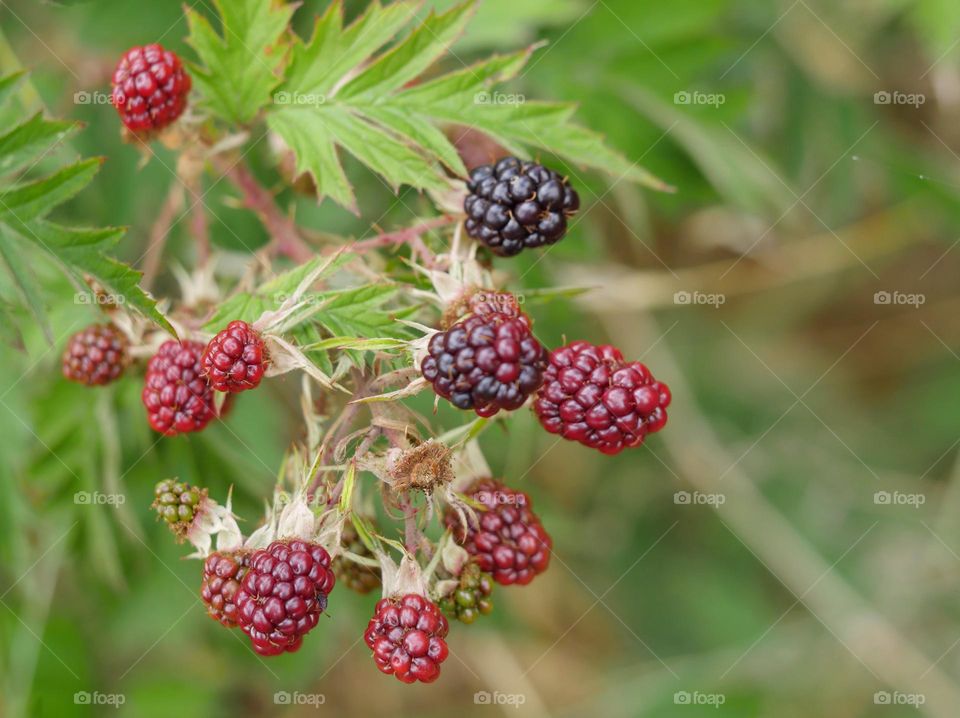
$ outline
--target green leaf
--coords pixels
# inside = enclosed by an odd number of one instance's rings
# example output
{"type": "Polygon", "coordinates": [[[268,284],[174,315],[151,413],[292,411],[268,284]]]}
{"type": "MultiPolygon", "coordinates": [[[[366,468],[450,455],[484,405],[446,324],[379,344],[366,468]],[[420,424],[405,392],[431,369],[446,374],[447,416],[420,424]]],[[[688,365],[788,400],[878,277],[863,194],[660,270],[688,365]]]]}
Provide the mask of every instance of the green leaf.
{"type": "Polygon", "coordinates": [[[18,71],[0,78],[0,104],[3,104],[8,98],[16,87],[19,82],[24,78],[26,73],[23,71],[18,71]]]}
{"type": "Polygon", "coordinates": [[[433,64],[462,33],[474,10],[474,2],[467,2],[439,15],[432,13],[401,44],[384,54],[343,87],[338,96],[345,99],[355,98],[373,99],[378,95],[396,90],[406,83],[416,78],[433,64]]]}
{"type": "Polygon", "coordinates": [[[325,95],[333,89],[337,82],[378,50],[415,17],[421,2],[417,0],[402,0],[383,7],[378,0],[372,2],[362,16],[344,30],[343,25],[343,0],[335,0],[324,15],[317,20],[312,38],[307,45],[299,41],[294,42],[291,64],[288,69],[283,89],[292,93],[325,95]]]}
{"type": "Polygon", "coordinates": [[[270,102],[272,91],[280,81],[279,66],[284,59],[285,48],[282,40],[295,7],[278,0],[213,0],[222,23],[222,36],[216,32],[208,20],[196,11],[188,8],[186,12],[190,33],[188,40],[204,65],[194,69],[193,78],[203,97],[203,104],[226,120],[242,124],[250,122],[262,108],[270,102]]]}
{"type": "MultiPolygon", "coordinates": [[[[254,292],[242,292],[232,296],[220,304],[214,315],[205,323],[204,328],[214,332],[222,329],[231,321],[236,319],[252,323],[265,312],[278,309],[285,299],[292,295],[303,280],[325,263],[327,267],[316,277],[317,282],[330,276],[343,266],[354,259],[355,255],[343,253],[332,259],[328,257],[317,257],[260,285],[254,292]]],[[[308,293],[309,301],[315,302],[320,295],[308,293]]]]}
{"type": "Polygon", "coordinates": [[[418,4],[404,1],[383,7],[376,1],[350,26],[343,28],[342,2],[337,0],[317,22],[310,42],[294,41],[284,81],[267,112],[268,126],[293,150],[298,174],[307,173],[315,179],[319,198],[327,197],[356,212],[355,196],[337,150],[344,149],[396,190],[403,184],[422,190],[445,190],[451,185],[446,170],[465,177],[466,168],[445,132],[452,125],[464,125],[485,131],[517,155],[529,156],[531,150],[552,152],[575,166],[594,168],[662,190],[670,188],[641,167],[606,146],[603,137],[571,122],[574,106],[560,103],[527,102],[524,96],[500,92],[497,87],[517,76],[536,47],[506,55],[494,56],[468,67],[454,55],[463,68],[419,82],[462,34],[477,4],[469,0],[441,14],[432,13],[393,47],[381,52],[381,48],[407,24],[418,4]]]}
{"type": "Polygon", "coordinates": [[[113,249],[126,230],[118,228],[70,228],[42,220],[36,220],[28,223],[19,223],[11,228],[22,238],[45,250],[55,259],[78,286],[91,279],[95,280],[116,302],[139,313],[175,336],[176,332],[165,316],[157,308],[155,299],[138,285],[143,273],[105,254],[104,250],[113,249]]]}
{"type": "MultiPolygon", "coordinates": [[[[94,158],[68,164],[43,177],[32,178],[29,171],[54,149],[59,142],[78,127],[75,123],[46,119],[37,114],[27,118],[13,117],[12,128],[0,136],[0,177],[22,172],[26,177],[13,184],[0,183],[0,263],[11,277],[24,302],[51,342],[52,338],[39,286],[34,276],[31,263],[38,250],[53,259],[78,288],[86,288],[91,281],[96,282],[120,304],[124,304],[174,334],[173,328],[157,308],[155,300],[139,287],[140,273],[107,255],[125,233],[122,229],[69,228],[43,219],[55,208],[81,191],[97,173],[102,160],[94,158]]],[[[0,103],[6,101],[23,73],[0,78],[0,103]]]]}
{"type": "Polygon", "coordinates": [[[53,344],[54,340],[53,333],[47,315],[41,291],[33,272],[22,251],[16,244],[11,232],[4,226],[0,225],[0,257],[6,266],[15,285],[20,292],[27,307],[37,321],[49,343],[53,344]]]}
{"type": "Polygon", "coordinates": [[[46,120],[38,113],[0,137],[0,175],[10,174],[21,169],[31,162],[38,162],[54,146],[79,126],[71,122],[46,120]]]}

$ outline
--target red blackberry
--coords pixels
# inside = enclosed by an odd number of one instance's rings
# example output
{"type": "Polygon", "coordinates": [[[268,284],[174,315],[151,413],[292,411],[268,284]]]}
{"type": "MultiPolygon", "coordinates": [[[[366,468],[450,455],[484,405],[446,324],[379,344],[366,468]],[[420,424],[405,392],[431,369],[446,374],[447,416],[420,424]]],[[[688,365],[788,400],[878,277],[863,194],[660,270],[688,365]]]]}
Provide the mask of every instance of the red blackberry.
{"type": "Polygon", "coordinates": [[[330,555],[319,545],[299,540],[278,540],[250,555],[248,563],[249,568],[236,595],[237,621],[241,628],[250,638],[257,653],[267,656],[298,650],[305,635],[316,626],[320,615],[326,609],[328,596],[335,584],[334,574],[330,568],[330,555]]]}
{"type": "Polygon", "coordinates": [[[258,387],[265,371],[267,359],[264,342],[259,333],[244,321],[233,321],[213,338],[206,347],[201,358],[202,371],[209,381],[212,388],[218,391],[235,393],[258,387]]]}
{"type": "Polygon", "coordinates": [[[547,352],[532,334],[529,317],[521,313],[515,316],[496,312],[473,314],[457,322],[449,330],[435,334],[428,344],[428,354],[421,363],[422,376],[433,384],[434,391],[460,409],[473,410],[480,416],[492,416],[500,410],[517,410],[542,384],[547,352]]]}
{"type": "Polygon", "coordinates": [[[71,336],[62,357],[62,374],[69,380],[90,386],[107,384],[119,378],[124,370],[128,360],[127,353],[128,342],[125,336],[111,324],[99,324],[90,326],[71,336]]]}
{"type": "Polygon", "coordinates": [[[642,444],[647,434],[659,431],[667,422],[666,408],[671,400],[670,388],[653,378],[648,368],[639,362],[626,362],[618,349],[610,345],[596,346],[584,341],[577,341],[551,352],[544,383],[533,406],[545,430],[611,455],[642,444]]]}
{"type": "Polygon", "coordinates": [[[530,499],[525,493],[514,490],[493,479],[485,478],[475,482],[466,493],[483,507],[479,512],[477,525],[464,526],[458,513],[449,509],[444,522],[451,529],[456,540],[474,557],[481,572],[492,574],[495,581],[504,585],[529,583],[536,575],[545,571],[549,564],[552,541],[532,509],[530,499]]]}
{"type": "Polygon", "coordinates": [[[500,256],[512,256],[527,248],[534,248],[555,243],[564,237],[567,230],[567,219],[579,209],[579,196],[559,174],[539,164],[520,160],[514,157],[505,157],[493,165],[483,165],[472,170],[467,185],[469,192],[463,207],[467,215],[465,227],[470,236],[480,241],[500,256]]]}
{"type": "Polygon", "coordinates": [[[440,664],[448,657],[448,648],[445,639],[449,629],[448,622],[435,603],[416,593],[379,600],[364,635],[364,640],[372,651],[377,666],[384,674],[392,674],[399,680],[408,684],[417,681],[430,683],[440,675],[440,664]]]}
{"type": "Polygon", "coordinates": [[[126,127],[134,133],[143,133],[163,129],[175,121],[184,111],[191,86],[191,80],[177,55],[158,44],[130,48],[122,57],[113,74],[112,102],[126,127]]]}
{"type": "Polygon", "coordinates": [[[248,568],[248,556],[247,552],[226,553],[214,552],[204,561],[203,577],[201,587],[201,597],[207,608],[208,615],[227,627],[232,628],[238,626],[236,598],[248,568]]]}
{"type": "Polygon", "coordinates": [[[150,424],[153,429],[168,436],[202,430],[215,416],[213,391],[201,373],[200,357],[205,345],[198,342],[170,340],[162,344],[157,352],[148,362],[144,387],[141,397],[147,411],[150,424]]]}

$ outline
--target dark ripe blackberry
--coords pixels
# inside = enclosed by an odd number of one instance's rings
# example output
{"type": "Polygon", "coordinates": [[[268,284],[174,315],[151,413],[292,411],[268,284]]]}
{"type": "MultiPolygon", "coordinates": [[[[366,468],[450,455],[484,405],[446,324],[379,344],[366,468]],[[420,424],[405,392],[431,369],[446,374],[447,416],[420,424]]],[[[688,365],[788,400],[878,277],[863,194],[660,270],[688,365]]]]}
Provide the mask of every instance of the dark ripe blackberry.
{"type": "Polygon", "coordinates": [[[89,386],[108,384],[121,376],[127,363],[127,351],[128,343],[126,337],[111,324],[99,324],[90,326],[71,336],[62,357],[62,374],[69,380],[89,386]]]}
{"type": "Polygon", "coordinates": [[[568,219],[579,209],[579,196],[563,177],[539,164],[507,156],[493,165],[483,165],[472,170],[467,184],[468,194],[463,207],[467,216],[465,227],[468,235],[488,246],[498,256],[512,256],[527,248],[537,248],[557,242],[566,234],[568,219]]]}
{"type": "Polygon", "coordinates": [[[671,399],[669,387],[655,380],[646,366],[639,362],[626,362],[618,349],[610,345],[596,346],[584,341],[577,341],[551,352],[545,382],[538,393],[534,409],[543,427],[548,431],[611,455],[642,444],[646,436],[663,428],[667,421],[666,409],[671,399]]]}
{"type": "Polygon", "coordinates": [[[228,628],[232,628],[238,626],[236,598],[247,571],[249,554],[245,552],[214,552],[205,559],[201,589],[201,597],[207,608],[208,615],[228,628]]]}
{"type": "Polygon", "coordinates": [[[155,488],[155,499],[152,506],[157,512],[159,517],[163,519],[175,533],[182,536],[193,521],[205,492],[186,483],[173,480],[165,480],[158,483],[155,488]]]}
{"type": "Polygon", "coordinates": [[[538,517],[532,510],[530,498],[524,493],[514,490],[491,478],[477,480],[465,493],[483,507],[478,510],[477,525],[470,523],[465,527],[457,511],[448,510],[445,515],[445,523],[453,532],[454,537],[476,561],[480,571],[491,574],[496,582],[503,585],[518,584],[525,585],[548,568],[553,541],[542,526],[538,517]]]}
{"type": "Polygon", "coordinates": [[[266,369],[267,356],[264,342],[259,333],[245,322],[237,320],[232,322],[209,342],[201,358],[202,371],[216,391],[236,393],[255,388],[259,385],[266,369]]]}
{"type": "Polygon", "coordinates": [[[126,127],[134,133],[146,133],[162,129],[175,121],[185,110],[191,85],[191,80],[177,55],[158,44],[152,44],[141,47],[133,47],[124,54],[114,72],[113,79],[112,102],[126,127]]]}
{"type": "Polygon", "coordinates": [[[474,559],[465,564],[460,576],[459,585],[455,591],[441,600],[439,605],[445,614],[467,624],[473,623],[479,615],[489,615],[492,611],[494,606],[490,597],[493,590],[493,579],[490,574],[482,572],[478,564],[474,559]]]}
{"type": "Polygon", "coordinates": [[[435,334],[428,344],[428,354],[421,363],[422,376],[431,382],[436,393],[461,409],[474,411],[480,416],[489,417],[501,410],[514,410],[520,408],[531,394],[537,390],[543,381],[542,373],[546,365],[547,352],[532,334],[529,317],[521,313],[515,316],[493,312],[486,314],[475,314],[459,321],[446,331],[435,334]]]}
{"type": "Polygon", "coordinates": [[[201,372],[200,358],[205,346],[199,342],[170,340],[162,344],[155,355],[148,362],[141,398],[147,410],[149,423],[154,430],[169,436],[202,430],[216,415],[213,390],[201,372]]]}
{"type": "MultiPolygon", "coordinates": [[[[338,580],[352,590],[360,594],[366,594],[381,586],[381,572],[379,568],[359,564],[345,557],[341,553],[333,562],[333,569],[338,580]]],[[[341,544],[342,548],[356,555],[371,559],[375,557],[362,541],[352,523],[346,523],[344,527],[341,538],[341,544]]]]}
{"type": "Polygon", "coordinates": [[[422,682],[431,683],[440,675],[440,664],[447,658],[449,651],[445,639],[449,629],[448,622],[435,603],[418,594],[412,593],[401,597],[397,596],[380,600],[364,634],[364,640],[373,653],[373,657],[378,668],[385,674],[391,674],[404,683],[422,682]]]}
{"type": "Polygon", "coordinates": [[[255,651],[261,655],[270,656],[299,650],[304,636],[317,625],[320,614],[326,609],[328,597],[335,584],[335,578],[327,551],[319,545],[299,540],[279,540],[251,554],[248,561],[249,568],[236,595],[237,621],[240,627],[251,639],[255,651]]]}

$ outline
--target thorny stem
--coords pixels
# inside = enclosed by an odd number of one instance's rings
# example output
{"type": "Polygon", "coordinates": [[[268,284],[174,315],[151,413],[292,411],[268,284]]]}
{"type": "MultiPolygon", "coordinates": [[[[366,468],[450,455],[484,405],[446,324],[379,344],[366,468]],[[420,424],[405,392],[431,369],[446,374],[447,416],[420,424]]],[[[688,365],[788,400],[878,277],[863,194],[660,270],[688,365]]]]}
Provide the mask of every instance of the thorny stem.
{"type": "Polygon", "coordinates": [[[171,186],[151,229],[142,265],[143,277],[141,283],[145,289],[150,290],[159,270],[160,262],[168,236],[172,227],[183,207],[184,201],[184,188],[180,182],[175,181],[171,186]]]}
{"type": "Polygon", "coordinates": [[[408,244],[413,252],[427,268],[433,268],[436,264],[436,257],[423,241],[422,235],[430,231],[447,226],[457,221],[456,217],[449,215],[443,215],[400,230],[384,233],[372,238],[356,242],[350,245],[350,250],[359,253],[372,249],[402,244],[408,244]]]}
{"type": "Polygon", "coordinates": [[[233,163],[223,158],[214,158],[214,164],[242,194],[246,206],[258,214],[264,226],[272,238],[270,248],[275,253],[288,257],[298,263],[306,262],[314,256],[314,250],[305,243],[292,219],[282,212],[271,193],[259,184],[256,179],[242,162],[233,163]]]}
{"type": "MultiPolygon", "coordinates": [[[[270,247],[271,252],[287,257],[299,263],[309,260],[319,251],[308,245],[294,221],[278,206],[272,193],[261,185],[243,163],[229,164],[226,159],[216,158],[214,163],[243,195],[245,205],[257,213],[272,239],[270,247]]],[[[383,233],[369,239],[358,241],[348,245],[350,252],[362,253],[368,250],[406,244],[427,268],[436,267],[436,257],[423,240],[422,235],[430,231],[454,224],[459,219],[452,215],[443,215],[400,230],[383,233]]]]}

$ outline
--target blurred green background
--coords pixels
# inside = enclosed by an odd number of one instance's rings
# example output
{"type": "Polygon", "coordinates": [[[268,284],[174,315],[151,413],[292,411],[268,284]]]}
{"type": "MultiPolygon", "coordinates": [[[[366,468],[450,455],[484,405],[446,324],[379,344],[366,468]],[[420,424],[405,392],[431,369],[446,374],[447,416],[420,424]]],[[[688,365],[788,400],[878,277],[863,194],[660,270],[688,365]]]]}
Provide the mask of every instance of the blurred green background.
{"type": "MultiPolygon", "coordinates": [[[[237,512],[254,524],[287,445],[298,436],[295,380],[277,381],[239,402],[227,425],[159,443],[143,421],[137,378],[94,394],[60,379],[57,357],[66,335],[96,318],[51,268],[42,267],[58,345],[28,334],[25,352],[3,349],[0,376],[0,716],[266,716],[337,715],[838,717],[960,715],[960,409],[960,231],[960,6],[952,0],[522,0],[487,0],[448,65],[542,39],[546,41],[514,88],[529,97],[576,100],[581,122],[608,135],[610,143],[678,189],[661,195],[570,168],[585,205],[569,238],[551,250],[496,264],[513,291],[568,285],[595,288],[577,299],[530,305],[541,339],[554,346],[567,337],[613,342],[648,365],[675,393],[669,426],[641,449],[610,459],[542,432],[525,413],[481,439],[496,471],[531,494],[555,543],[552,569],[526,589],[498,589],[495,617],[451,630],[452,657],[433,686],[405,686],[377,672],[360,637],[376,598],[336,591],[326,619],[297,654],[264,661],[207,617],[198,598],[200,564],[186,560],[148,508],[154,482],[170,475],[206,485],[220,498],[232,484],[237,512]],[[76,504],[76,491],[121,492],[121,507],[76,504]],[[121,707],[77,705],[76,693],[124,697],[121,707]],[[324,698],[322,706],[277,704],[277,691],[324,698]],[[477,704],[476,692],[489,691],[494,705],[477,704]]],[[[179,2],[0,0],[0,70],[28,67],[33,73],[24,101],[87,124],[65,153],[107,158],[95,184],[59,212],[79,223],[130,225],[121,258],[137,261],[170,183],[176,156],[157,146],[159,158],[140,168],[136,148],[120,143],[119,122],[109,104],[78,104],[75,92],[106,92],[115,58],[128,46],[158,41],[189,57],[179,2]]],[[[359,236],[410,221],[410,212],[372,178],[354,172],[363,218],[283,192],[304,226],[359,236]]],[[[223,183],[207,187],[214,243],[238,253],[265,243],[266,235],[223,183]]],[[[186,221],[174,228],[168,258],[190,256],[186,221]]],[[[326,3],[307,0],[294,17],[301,33],[326,3]]],[[[157,293],[176,292],[165,271],[157,293]]],[[[256,164],[270,172],[266,142],[256,164]]]]}

